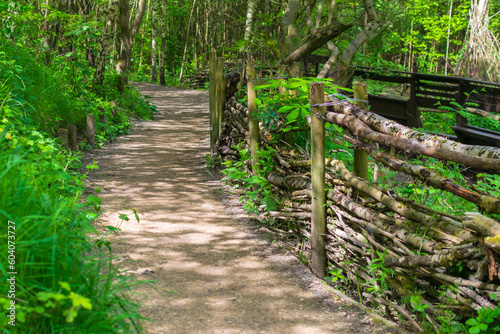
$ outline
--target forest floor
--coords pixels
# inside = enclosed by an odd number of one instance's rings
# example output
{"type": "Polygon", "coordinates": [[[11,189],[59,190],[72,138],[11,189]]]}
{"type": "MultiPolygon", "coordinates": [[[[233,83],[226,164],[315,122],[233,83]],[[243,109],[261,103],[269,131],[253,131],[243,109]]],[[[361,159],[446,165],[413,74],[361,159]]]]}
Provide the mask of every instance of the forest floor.
{"type": "Polygon", "coordinates": [[[155,120],[138,122],[129,135],[120,138],[103,149],[92,151],[88,157],[98,162],[99,168],[89,175],[89,188],[100,187],[105,213],[101,216],[98,228],[120,224],[119,213],[131,214],[130,208],[140,211],[140,223],[135,222],[133,218],[121,226],[121,233],[110,237],[114,254],[122,271],[141,280],[154,280],[154,284],[138,286],[136,298],[143,306],[141,315],[152,320],[143,322],[148,333],[397,333],[398,329],[385,327],[380,321],[356,307],[338,298],[295,257],[273,242],[273,238],[261,231],[253,218],[245,214],[234,195],[229,195],[220,181],[221,176],[205,166],[205,156],[209,151],[208,93],[140,83],[136,84],[143,94],[150,96],[160,113],[155,120]]]}

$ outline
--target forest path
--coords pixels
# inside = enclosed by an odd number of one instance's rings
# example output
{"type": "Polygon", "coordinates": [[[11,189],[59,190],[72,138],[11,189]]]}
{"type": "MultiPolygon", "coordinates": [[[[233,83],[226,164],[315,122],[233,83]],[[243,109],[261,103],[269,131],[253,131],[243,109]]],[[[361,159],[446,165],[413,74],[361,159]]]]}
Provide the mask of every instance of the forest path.
{"type": "Polygon", "coordinates": [[[339,300],[293,256],[273,245],[248,217],[225,195],[218,176],[211,173],[205,166],[205,155],[209,150],[209,136],[208,93],[137,83],[142,93],[151,96],[160,113],[154,121],[141,121],[132,130],[130,135],[122,137],[102,150],[93,151],[92,156],[100,167],[89,176],[89,186],[100,188],[105,212],[98,225],[118,225],[120,213],[132,213],[125,207],[140,211],[140,224],[132,220],[121,225],[122,233],[111,237],[113,249],[121,268],[141,280],[155,280],[155,289],[149,286],[141,286],[137,290],[144,295],[142,315],[154,321],[143,323],[149,333],[385,333],[392,331],[380,325],[375,325],[369,316],[339,300]]]}

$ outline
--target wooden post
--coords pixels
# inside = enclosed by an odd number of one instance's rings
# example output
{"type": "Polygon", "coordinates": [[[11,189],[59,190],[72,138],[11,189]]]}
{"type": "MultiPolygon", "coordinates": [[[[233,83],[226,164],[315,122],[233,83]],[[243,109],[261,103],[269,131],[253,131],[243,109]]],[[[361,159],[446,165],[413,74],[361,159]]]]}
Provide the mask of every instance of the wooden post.
{"type": "Polygon", "coordinates": [[[416,100],[417,98],[416,93],[417,95],[417,78],[415,73],[412,73],[410,81],[410,98],[408,102],[407,101],[407,106],[406,110],[408,115],[408,127],[422,127],[422,123],[420,117],[420,113],[418,109],[418,105],[416,100]]]}
{"type": "Polygon", "coordinates": [[[240,55],[237,61],[237,72],[240,73],[240,80],[237,86],[238,97],[241,98],[240,90],[242,89],[244,80],[244,76],[243,63],[244,65],[243,57],[244,56],[240,55]]]}
{"type": "Polygon", "coordinates": [[[225,88],[226,90],[226,81],[224,78],[223,69],[224,71],[224,61],[225,61],[224,57],[217,58],[217,63],[215,77],[216,75],[216,109],[214,114],[215,118],[214,127],[215,141],[217,141],[222,131],[222,116],[224,108],[225,101],[226,95],[225,88]]]}
{"type": "Polygon", "coordinates": [[[66,129],[59,128],[58,131],[58,136],[60,143],[63,147],[68,148],[68,130],[66,129]]]}
{"type": "Polygon", "coordinates": [[[68,137],[68,144],[70,149],[74,151],[78,150],[77,149],[76,134],[77,136],[76,126],[72,124],[68,123],[67,125],[68,137]]]}
{"type": "MultiPolygon", "coordinates": [[[[458,90],[455,97],[456,102],[462,106],[464,106],[466,101],[466,98],[464,92],[464,81],[463,79],[459,79],[458,90]]],[[[457,126],[462,126],[466,124],[467,124],[467,119],[463,116],[458,113],[456,113],[456,120],[457,126]]]]}
{"type": "Polygon", "coordinates": [[[88,114],[87,117],[87,132],[86,132],[89,145],[93,148],[95,147],[95,117],[92,115],[88,114]]]}
{"type": "MultiPolygon", "coordinates": [[[[354,149],[354,175],[366,180],[368,179],[368,155],[365,151],[358,149],[354,149]]],[[[355,82],[353,87],[354,91],[354,98],[361,100],[368,101],[367,87],[366,83],[355,82]]],[[[361,101],[355,101],[356,105],[364,109],[367,109],[367,104],[361,101]]]]}
{"type": "Polygon", "coordinates": [[[258,152],[259,150],[259,126],[257,118],[255,116],[257,110],[255,102],[256,96],[256,92],[253,87],[256,85],[256,78],[255,63],[253,57],[250,55],[248,55],[247,60],[247,76],[248,98],[248,108],[249,130],[249,147],[252,158],[252,164],[254,173],[257,175],[260,169],[258,152]]]}
{"type": "MultiPolygon", "coordinates": [[[[325,172],[325,120],[315,114],[324,115],[324,107],[320,107],[311,107],[311,170],[312,192],[312,207],[311,230],[311,258],[310,267],[313,273],[320,278],[326,277],[327,260],[325,246],[326,222],[326,211],[325,172]]],[[[309,105],[324,104],[324,83],[311,83],[309,105]]]]}
{"type": "Polygon", "coordinates": [[[114,117],[115,119],[118,115],[118,107],[116,101],[112,101],[109,103],[111,103],[113,107],[112,112],[113,119],[114,117]]]}
{"type": "Polygon", "coordinates": [[[99,122],[102,123],[106,123],[106,118],[105,109],[102,107],[98,107],[99,112],[100,110],[99,118],[99,122]]]}
{"type": "Polygon", "coordinates": [[[215,116],[216,86],[215,72],[216,64],[216,52],[209,52],[209,108],[210,130],[210,154],[213,159],[215,151],[215,145],[217,138],[215,135],[214,124],[215,120],[215,116]]]}

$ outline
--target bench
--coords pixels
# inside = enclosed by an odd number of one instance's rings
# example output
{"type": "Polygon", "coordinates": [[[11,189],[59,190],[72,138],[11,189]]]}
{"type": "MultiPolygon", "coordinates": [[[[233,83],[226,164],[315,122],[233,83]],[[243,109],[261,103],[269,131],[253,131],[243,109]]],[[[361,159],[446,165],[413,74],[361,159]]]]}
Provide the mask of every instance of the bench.
{"type": "Polygon", "coordinates": [[[451,126],[456,135],[459,141],[466,144],[500,147],[500,132],[498,132],[474,126],[468,124],[464,124],[460,126],[451,126]]]}

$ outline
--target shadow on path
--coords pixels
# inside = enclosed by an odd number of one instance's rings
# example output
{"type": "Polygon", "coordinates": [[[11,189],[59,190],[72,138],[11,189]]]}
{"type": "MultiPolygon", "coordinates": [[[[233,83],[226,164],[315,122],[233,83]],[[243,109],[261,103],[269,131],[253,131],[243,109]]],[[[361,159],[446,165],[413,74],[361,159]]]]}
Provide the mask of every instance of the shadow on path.
{"type": "Polygon", "coordinates": [[[130,222],[122,224],[122,233],[112,239],[112,245],[121,267],[138,278],[156,280],[156,289],[145,286],[138,288],[144,296],[143,315],[153,320],[144,324],[150,333],[347,333],[355,332],[388,333],[387,329],[376,326],[367,316],[337,300],[293,257],[274,247],[260,234],[254,232],[248,217],[225,203],[220,182],[204,168],[205,156],[208,151],[208,94],[200,92],[182,90],[146,84],[136,84],[143,94],[150,96],[160,112],[155,121],[140,122],[128,136],[120,138],[108,147],[95,153],[100,169],[92,173],[90,185],[100,187],[106,213],[101,220],[101,225],[117,225],[119,213],[131,213],[123,208],[134,208],[140,212],[140,223],[130,222]]]}

